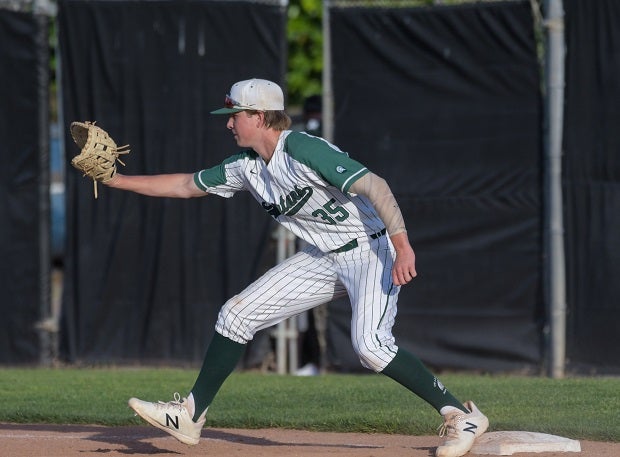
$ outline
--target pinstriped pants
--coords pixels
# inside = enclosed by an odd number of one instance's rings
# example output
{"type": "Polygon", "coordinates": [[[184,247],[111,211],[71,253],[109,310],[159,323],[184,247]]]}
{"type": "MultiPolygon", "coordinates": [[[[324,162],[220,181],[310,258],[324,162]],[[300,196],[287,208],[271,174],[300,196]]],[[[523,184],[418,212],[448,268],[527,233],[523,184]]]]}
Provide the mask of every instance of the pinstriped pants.
{"type": "Polygon", "coordinates": [[[348,295],[352,307],[351,338],[354,349],[364,367],[380,373],[395,356],[397,349],[392,331],[397,310],[397,298],[400,287],[393,285],[391,275],[395,252],[387,235],[376,239],[360,240],[357,248],[341,253],[324,253],[314,246],[309,246],[274,267],[240,293],[227,301],[220,311],[216,325],[216,331],[227,338],[243,344],[251,340],[256,332],[274,325],[288,318],[334,299],[348,295]]]}

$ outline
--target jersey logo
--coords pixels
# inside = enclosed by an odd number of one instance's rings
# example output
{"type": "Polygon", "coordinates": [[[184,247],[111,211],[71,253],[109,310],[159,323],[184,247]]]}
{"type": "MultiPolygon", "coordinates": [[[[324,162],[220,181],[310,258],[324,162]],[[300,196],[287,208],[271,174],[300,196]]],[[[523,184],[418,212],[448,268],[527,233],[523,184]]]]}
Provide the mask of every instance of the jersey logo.
{"type": "Polygon", "coordinates": [[[179,427],[179,417],[177,416],[173,419],[170,415],[166,413],[166,427],[170,427],[171,423],[178,431],[179,427]]]}
{"type": "Polygon", "coordinates": [[[305,205],[313,193],[313,189],[310,187],[301,188],[295,185],[293,192],[292,190],[287,196],[281,196],[279,204],[275,203],[262,202],[263,207],[272,217],[276,218],[281,215],[293,216],[305,205]]]}
{"type": "Polygon", "coordinates": [[[336,171],[340,174],[341,174],[347,171],[345,167],[339,165],[339,166],[336,167],[336,171]]]}

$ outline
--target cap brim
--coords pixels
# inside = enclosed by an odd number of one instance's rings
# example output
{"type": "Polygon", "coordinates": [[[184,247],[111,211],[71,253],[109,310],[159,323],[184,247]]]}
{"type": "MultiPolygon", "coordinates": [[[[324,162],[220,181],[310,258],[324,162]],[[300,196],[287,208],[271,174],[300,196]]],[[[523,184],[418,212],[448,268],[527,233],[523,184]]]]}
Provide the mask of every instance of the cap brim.
{"type": "Polygon", "coordinates": [[[212,114],[232,114],[246,110],[242,108],[222,108],[214,111],[209,112],[212,114]]]}

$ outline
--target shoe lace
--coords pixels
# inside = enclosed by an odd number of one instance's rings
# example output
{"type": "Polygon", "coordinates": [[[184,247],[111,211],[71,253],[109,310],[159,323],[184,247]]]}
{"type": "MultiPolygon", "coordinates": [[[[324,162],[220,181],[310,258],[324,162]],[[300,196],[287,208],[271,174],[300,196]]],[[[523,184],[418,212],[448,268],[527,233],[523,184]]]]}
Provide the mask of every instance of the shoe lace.
{"type": "Polygon", "coordinates": [[[463,415],[456,413],[455,414],[447,415],[444,420],[444,421],[438,428],[440,437],[454,438],[458,438],[458,426],[459,422],[463,419],[463,415]]]}
{"type": "Polygon", "coordinates": [[[176,391],[173,395],[174,399],[168,402],[158,401],[158,405],[166,408],[171,407],[176,408],[180,411],[184,408],[184,404],[186,399],[181,400],[181,395],[177,392],[176,391]]]}

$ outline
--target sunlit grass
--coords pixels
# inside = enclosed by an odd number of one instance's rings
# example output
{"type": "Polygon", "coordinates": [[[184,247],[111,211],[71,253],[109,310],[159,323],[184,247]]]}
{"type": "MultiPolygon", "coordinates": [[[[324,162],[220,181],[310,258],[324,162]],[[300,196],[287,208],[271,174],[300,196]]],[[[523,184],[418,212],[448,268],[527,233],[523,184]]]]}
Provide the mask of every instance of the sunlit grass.
{"type": "MultiPolygon", "coordinates": [[[[206,426],[244,428],[276,427],[325,431],[393,433],[417,435],[434,434],[441,418],[433,408],[385,376],[373,374],[363,375],[332,374],[312,377],[299,377],[252,373],[234,373],[225,383],[209,410],[206,426]]],[[[174,392],[186,396],[193,384],[198,371],[192,369],[150,368],[26,369],[0,368],[0,390],[3,400],[0,404],[0,421],[23,423],[56,423],[126,425],[142,423],[127,406],[127,399],[133,396],[148,400],[171,400],[174,392]]],[[[490,431],[507,430],[522,430],[554,434],[576,439],[620,441],[620,378],[575,378],[556,380],[535,377],[449,374],[442,377],[442,381],[456,397],[464,401],[471,398],[490,419],[490,431]]]]}

